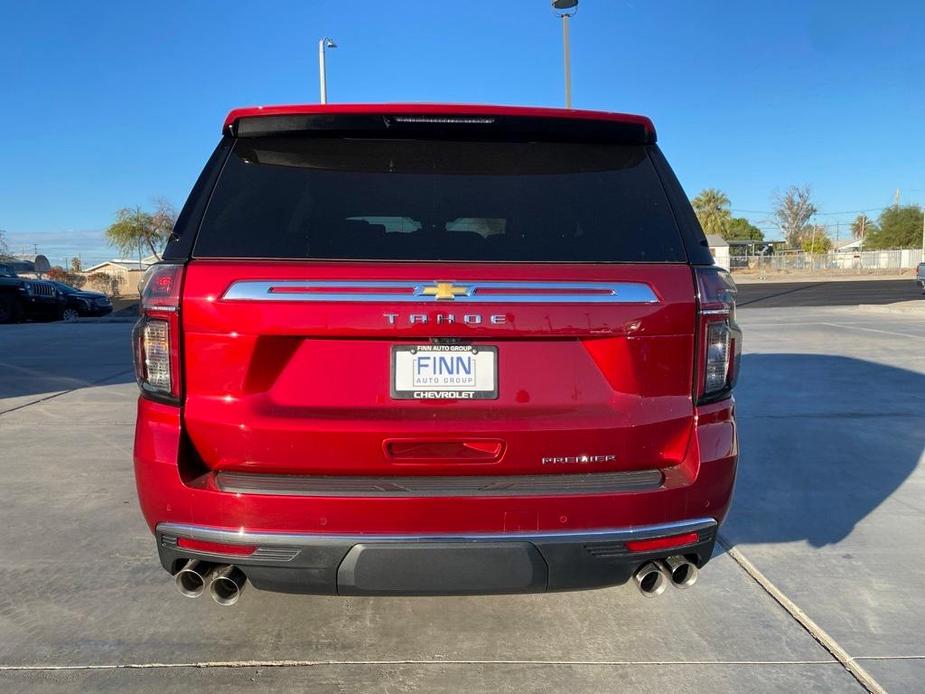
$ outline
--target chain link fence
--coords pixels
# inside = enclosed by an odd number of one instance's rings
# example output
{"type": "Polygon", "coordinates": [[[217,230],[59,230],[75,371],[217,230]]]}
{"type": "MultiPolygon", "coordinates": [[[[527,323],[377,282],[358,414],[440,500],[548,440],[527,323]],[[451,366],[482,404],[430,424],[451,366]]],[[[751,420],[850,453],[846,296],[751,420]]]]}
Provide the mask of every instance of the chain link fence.
{"type": "Polygon", "coordinates": [[[900,250],[866,251],[854,252],[830,252],[822,254],[813,254],[795,251],[782,251],[765,255],[731,255],[730,260],[731,270],[749,270],[761,272],[836,272],[853,273],[862,272],[914,270],[920,262],[925,262],[922,249],[904,249],[900,250]]]}

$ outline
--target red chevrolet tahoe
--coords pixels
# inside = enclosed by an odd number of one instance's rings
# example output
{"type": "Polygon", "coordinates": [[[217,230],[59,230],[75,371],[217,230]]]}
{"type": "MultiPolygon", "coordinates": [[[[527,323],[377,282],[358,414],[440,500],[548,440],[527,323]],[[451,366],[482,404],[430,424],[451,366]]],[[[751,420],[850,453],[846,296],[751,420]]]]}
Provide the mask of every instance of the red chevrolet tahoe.
{"type": "Polygon", "coordinates": [[[134,456],[138,495],[163,565],[188,597],[209,591],[220,604],[232,604],[248,581],[257,589],[312,594],[420,595],[508,593],[588,589],[636,581],[644,595],[691,584],[708,559],[731,500],[738,454],[732,394],[742,339],[735,321],[735,288],[727,272],[714,266],[702,230],[645,117],[579,110],[449,105],[313,105],[235,109],[177,222],[161,263],[148,270],[133,342],[140,390],[134,456]]]}

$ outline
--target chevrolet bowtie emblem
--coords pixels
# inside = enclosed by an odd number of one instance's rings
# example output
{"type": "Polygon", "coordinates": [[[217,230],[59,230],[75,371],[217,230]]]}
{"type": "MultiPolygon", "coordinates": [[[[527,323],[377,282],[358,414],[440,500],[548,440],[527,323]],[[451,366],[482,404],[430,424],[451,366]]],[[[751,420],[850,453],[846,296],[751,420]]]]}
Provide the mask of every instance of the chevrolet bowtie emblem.
{"type": "Polygon", "coordinates": [[[469,287],[456,285],[452,282],[440,281],[436,281],[433,286],[428,286],[423,289],[422,294],[426,296],[433,296],[437,300],[454,300],[456,296],[462,296],[467,295],[469,291],[469,287]]]}

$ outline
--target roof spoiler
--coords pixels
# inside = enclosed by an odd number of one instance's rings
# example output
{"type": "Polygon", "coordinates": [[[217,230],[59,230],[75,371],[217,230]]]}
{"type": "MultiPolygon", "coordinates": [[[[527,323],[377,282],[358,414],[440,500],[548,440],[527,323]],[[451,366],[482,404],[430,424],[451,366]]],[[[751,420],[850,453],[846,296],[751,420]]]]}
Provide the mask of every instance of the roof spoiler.
{"type": "Polygon", "coordinates": [[[457,139],[541,140],[612,143],[617,144],[652,144],[656,142],[656,133],[652,122],[644,116],[594,111],[517,107],[409,104],[339,105],[278,106],[237,109],[231,111],[225,121],[224,133],[237,137],[254,137],[312,132],[316,134],[391,137],[450,137],[457,139]]]}

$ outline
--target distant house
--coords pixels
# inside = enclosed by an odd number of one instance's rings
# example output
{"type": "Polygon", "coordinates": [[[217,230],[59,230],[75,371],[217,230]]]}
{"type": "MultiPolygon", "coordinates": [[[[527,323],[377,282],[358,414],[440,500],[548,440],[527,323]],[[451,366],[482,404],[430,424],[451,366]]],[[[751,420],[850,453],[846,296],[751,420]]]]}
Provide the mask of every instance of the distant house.
{"type": "Polygon", "coordinates": [[[97,264],[82,271],[85,276],[97,273],[109,275],[113,280],[114,293],[125,295],[133,295],[137,294],[139,284],[147,268],[158,261],[158,257],[151,255],[140,260],[124,259],[113,259],[97,264]]]}
{"type": "Polygon", "coordinates": [[[836,245],[835,250],[838,253],[857,253],[862,249],[863,241],[862,239],[850,240],[851,239],[841,242],[836,245]]]}
{"type": "Polygon", "coordinates": [[[715,264],[726,269],[730,269],[730,256],[729,243],[718,234],[706,234],[709,249],[713,257],[715,264]]]}

